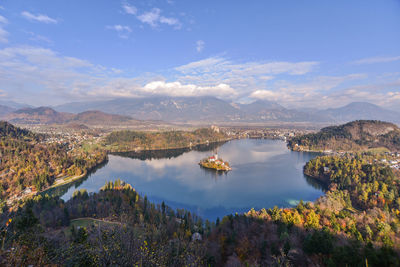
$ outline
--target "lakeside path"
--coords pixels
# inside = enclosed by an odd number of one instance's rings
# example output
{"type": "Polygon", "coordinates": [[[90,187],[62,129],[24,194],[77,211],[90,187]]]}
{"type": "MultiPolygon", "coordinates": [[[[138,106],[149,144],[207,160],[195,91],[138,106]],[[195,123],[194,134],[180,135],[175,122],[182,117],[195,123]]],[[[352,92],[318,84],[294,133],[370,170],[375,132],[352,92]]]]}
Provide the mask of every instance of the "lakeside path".
{"type": "MultiPolygon", "coordinates": [[[[56,180],[55,181],[51,186],[42,191],[43,192],[49,190],[49,189],[64,185],[65,185],[72,182],[80,179],[85,177],[86,176],[88,172],[86,170],[83,174],[74,176],[67,176],[60,178],[56,180]]],[[[98,166],[97,164],[96,166],[98,166]]]]}

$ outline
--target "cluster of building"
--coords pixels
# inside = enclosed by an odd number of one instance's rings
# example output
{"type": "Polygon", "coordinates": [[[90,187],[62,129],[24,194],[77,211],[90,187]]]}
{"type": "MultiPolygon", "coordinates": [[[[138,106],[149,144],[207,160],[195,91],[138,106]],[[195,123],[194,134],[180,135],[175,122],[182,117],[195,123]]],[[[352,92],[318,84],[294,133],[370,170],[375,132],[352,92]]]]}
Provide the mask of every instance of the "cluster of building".
{"type": "Polygon", "coordinates": [[[380,160],[381,163],[387,165],[388,165],[393,169],[395,169],[400,170],[400,153],[398,152],[387,152],[384,154],[388,157],[380,160]]]}
{"type": "Polygon", "coordinates": [[[224,166],[225,164],[225,162],[218,158],[218,154],[216,154],[214,155],[209,157],[208,160],[210,162],[215,163],[215,164],[224,166]]]}
{"type": "Polygon", "coordinates": [[[277,139],[286,140],[288,138],[314,132],[313,130],[299,129],[272,128],[254,127],[223,127],[223,131],[229,136],[240,138],[260,138],[277,139]]]}
{"type": "Polygon", "coordinates": [[[44,133],[47,137],[41,143],[47,144],[56,143],[65,146],[70,150],[74,150],[77,147],[81,146],[82,143],[86,142],[93,143],[97,143],[101,141],[101,138],[107,133],[98,133],[94,134],[89,132],[72,132],[64,131],[66,132],[60,131],[46,131],[41,133],[44,133]]]}

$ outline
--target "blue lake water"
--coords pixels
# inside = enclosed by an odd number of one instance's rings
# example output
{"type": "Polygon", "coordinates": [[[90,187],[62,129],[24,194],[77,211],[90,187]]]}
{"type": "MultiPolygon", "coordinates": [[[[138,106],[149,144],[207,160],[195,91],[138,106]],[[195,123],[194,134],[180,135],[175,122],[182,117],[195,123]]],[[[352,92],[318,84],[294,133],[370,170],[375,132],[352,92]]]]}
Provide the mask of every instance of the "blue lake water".
{"type": "Polygon", "coordinates": [[[214,147],[204,148],[200,151],[193,150],[177,152],[172,155],[123,156],[109,155],[109,160],[107,164],[91,174],[82,182],[77,183],[63,191],[62,199],[68,200],[76,189],[85,189],[89,192],[96,192],[108,181],[113,181],[119,178],[130,184],[142,195],[146,194],[149,200],[158,203],[164,202],[172,208],[185,208],[205,218],[212,220],[230,214],[246,212],[251,209],[271,208],[276,205],[280,207],[289,207],[297,204],[298,200],[313,201],[323,194],[322,187],[303,175],[303,167],[307,161],[317,156],[317,153],[294,152],[287,149],[285,142],[278,140],[250,139],[228,141],[217,148],[219,156],[230,163],[232,171],[223,173],[201,168],[197,163],[203,158],[212,155],[214,147]]]}

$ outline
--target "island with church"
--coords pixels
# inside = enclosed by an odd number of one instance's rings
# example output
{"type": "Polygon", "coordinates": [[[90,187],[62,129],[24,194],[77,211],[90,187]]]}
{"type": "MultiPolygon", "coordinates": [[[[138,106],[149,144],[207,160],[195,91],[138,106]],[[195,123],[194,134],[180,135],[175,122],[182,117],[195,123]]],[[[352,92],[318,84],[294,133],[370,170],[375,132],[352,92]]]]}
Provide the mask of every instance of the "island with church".
{"type": "Polygon", "coordinates": [[[214,155],[209,157],[201,160],[199,163],[199,165],[205,168],[212,169],[219,171],[228,171],[232,170],[228,162],[224,161],[223,160],[223,159],[218,157],[218,153],[214,155]]]}

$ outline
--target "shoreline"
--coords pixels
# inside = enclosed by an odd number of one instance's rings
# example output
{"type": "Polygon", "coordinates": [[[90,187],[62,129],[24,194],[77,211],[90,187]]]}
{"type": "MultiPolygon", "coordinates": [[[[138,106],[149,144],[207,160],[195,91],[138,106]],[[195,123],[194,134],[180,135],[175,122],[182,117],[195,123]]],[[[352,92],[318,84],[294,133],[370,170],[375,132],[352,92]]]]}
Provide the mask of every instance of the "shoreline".
{"type": "Polygon", "coordinates": [[[108,152],[106,156],[106,157],[95,165],[88,169],[84,171],[81,175],[69,176],[62,178],[64,181],[57,183],[56,184],[57,179],[54,184],[47,188],[37,193],[43,193],[51,189],[52,189],[69,184],[70,183],[77,181],[86,177],[90,172],[108,161],[108,152]]]}
{"type": "Polygon", "coordinates": [[[232,170],[231,166],[230,168],[229,166],[227,170],[225,167],[225,169],[210,167],[207,166],[201,162],[199,164],[202,168],[218,171],[227,172],[232,170]]]}

